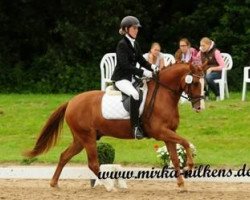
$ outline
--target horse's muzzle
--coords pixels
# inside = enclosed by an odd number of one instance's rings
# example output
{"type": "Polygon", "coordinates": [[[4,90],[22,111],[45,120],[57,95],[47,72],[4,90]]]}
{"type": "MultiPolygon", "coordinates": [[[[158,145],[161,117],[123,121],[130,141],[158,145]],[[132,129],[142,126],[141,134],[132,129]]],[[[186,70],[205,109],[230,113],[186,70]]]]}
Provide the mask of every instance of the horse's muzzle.
{"type": "Polygon", "coordinates": [[[199,112],[200,112],[205,109],[205,103],[204,99],[200,99],[199,101],[192,104],[192,106],[194,110],[194,111],[199,112]]]}
{"type": "Polygon", "coordinates": [[[193,107],[194,111],[197,112],[197,113],[202,111],[201,107],[200,106],[196,108],[193,107]]]}

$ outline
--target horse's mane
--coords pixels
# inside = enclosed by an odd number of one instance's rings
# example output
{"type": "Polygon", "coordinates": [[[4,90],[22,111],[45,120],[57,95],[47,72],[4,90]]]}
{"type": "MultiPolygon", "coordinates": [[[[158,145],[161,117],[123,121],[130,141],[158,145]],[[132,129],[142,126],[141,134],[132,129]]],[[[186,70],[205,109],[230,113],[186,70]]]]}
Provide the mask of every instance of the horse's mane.
{"type": "Polygon", "coordinates": [[[190,65],[187,63],[173,63],[175,64],[171,64],[169,65],[164,67],[161,71],[168,70],[170,70],[174,67],[181,67],[186,66],[187,67],[190,65]]]}
{"type": "Polygon", "coordinates": [[[174,70],[177,72],[177,71],[179,72],[184,70],[182,69],[187,69],[184,71],[188,70],[187,71],[191,68],[189,68],[189,64],[187,63],[174,63],[176,64],[172,64],[167,66],[163,68],[160,72],[164,74],[167,73],[169,73],[174,70]]]}

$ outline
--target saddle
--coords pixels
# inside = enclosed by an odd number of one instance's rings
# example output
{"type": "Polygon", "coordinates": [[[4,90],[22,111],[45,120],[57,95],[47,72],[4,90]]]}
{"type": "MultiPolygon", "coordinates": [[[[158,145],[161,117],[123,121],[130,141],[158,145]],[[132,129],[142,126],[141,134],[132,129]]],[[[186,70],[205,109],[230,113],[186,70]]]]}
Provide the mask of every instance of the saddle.
{"type": "MultiPolygon", "coordinates": [[[[130,99],[131,97],[124,93],[119,90],[115,85],[114,83],[113,85],[113,90],[120,92],[122,96],[122,101],[124,109],[128,112],[130,112],[130,99]]],[[[143,91],[141,87],[143,86],[143,83],[141,82],[137,82],[137,81],[133,83],[133,85],[138,92],[139,94],[139,100],[141,106],[143,95],[143,91]]]]}
{"type": "MultiPolygon", "coordinates": [[[[114,85],[112,85],[107,87],[104,95],[102,99],[102,106],[101,104],[102,110],[102,114],[105,119],[129,119],[130,117],[130,113],[129,115],[130,109],[130,97],[127,95],[118,90],[114,85]]],[[[140,115],[142,114],[144,107],[148,88],[147,87],[146,81],[144,81],[140,83],[135,82],[134,88],[135,87],[139,93],[140,106],[139,111],[140,115]]]]}

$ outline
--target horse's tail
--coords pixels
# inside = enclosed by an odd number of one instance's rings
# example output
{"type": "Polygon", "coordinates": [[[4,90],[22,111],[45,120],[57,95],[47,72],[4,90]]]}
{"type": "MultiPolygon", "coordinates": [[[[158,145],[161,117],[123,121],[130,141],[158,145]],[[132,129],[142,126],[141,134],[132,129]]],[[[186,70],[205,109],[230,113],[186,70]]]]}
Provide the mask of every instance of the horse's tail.
{"type": "Polygon", "coordinates": [[[24,156],[31,158],[35,157],[41,154],[46,152],[52,147],[56,145],[57,140],[62,128],[64,119],[65,113],[68,103],[69,102],[66,102],[58,108],[57,109],[57,110],[52,113],[47,122],[43,128],[32,150],[23,153],[24,156]]]}

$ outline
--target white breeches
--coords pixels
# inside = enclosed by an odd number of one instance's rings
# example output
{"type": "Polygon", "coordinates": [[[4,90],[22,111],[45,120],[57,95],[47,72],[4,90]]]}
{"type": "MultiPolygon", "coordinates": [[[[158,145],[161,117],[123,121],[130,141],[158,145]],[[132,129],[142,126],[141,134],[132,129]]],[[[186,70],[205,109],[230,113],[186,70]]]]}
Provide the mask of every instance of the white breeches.
{"type": "Polygon", "coordinates": [[[116,87],[121,91],[126,94],[126,95],[131,96],[136,100],[139,100],[139,94],[132,84],[133,83],[125,79],[124,79],[116,82],[115,83],[116,87]]]}

